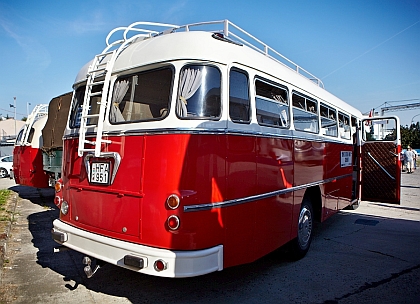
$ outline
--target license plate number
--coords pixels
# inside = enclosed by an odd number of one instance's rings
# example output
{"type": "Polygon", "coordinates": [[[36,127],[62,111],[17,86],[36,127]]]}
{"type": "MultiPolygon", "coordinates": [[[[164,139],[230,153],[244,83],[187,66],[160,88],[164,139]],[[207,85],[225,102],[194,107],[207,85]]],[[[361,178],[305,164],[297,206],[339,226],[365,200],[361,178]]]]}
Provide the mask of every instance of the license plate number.
{"type": "Polygon", "coordinates": [[[105,184],[109,184],[110,168],[110,163],[108,162],[95,162],[91,164],[91,174],[90,179],[91,183],[105,184]]]}

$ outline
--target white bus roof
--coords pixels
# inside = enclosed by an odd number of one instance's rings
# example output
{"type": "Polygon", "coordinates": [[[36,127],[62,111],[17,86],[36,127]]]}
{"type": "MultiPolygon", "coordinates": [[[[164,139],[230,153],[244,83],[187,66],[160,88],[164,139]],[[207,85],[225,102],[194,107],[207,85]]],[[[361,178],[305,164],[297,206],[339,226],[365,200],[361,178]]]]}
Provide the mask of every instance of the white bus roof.
{"type": "MultiPolygon", "coordinates": [[[[221,31],[204,31],[200,30],[196,31],[190,30],[195,27],[214,25],[221,22],[203,23],[178,27],[163,24],[170,29],[163,33],[141,29],[141,33],[128,39],[127,34],[130,27],[113,29],[107,37],[107,47],[104,52],[115,46],[120,47],[120,53],[114,64],[113,73],[120,73],[133,68],[166,62],[182,60],[214,62],[227,65],[237,63],[270,75],[303,91],[329,103],[342,110],[358,117],[362,116],[361,112],[330,93],[324,89],[321,80],[317,78],[260,41],[228,21],[221,21],[225,28],[221,31]],[[123,39],[112,43],[108,40],[119,30],[124,30],[123,39]],[[225,30],[228,25],[240,30],[240,35],[225,30]],[[229,39],[225,41],[213,37],[214,32],[224,33],[221,38],[225,37],[229,39]],[[245,34],[246,39],[239,36],[245,34]]],[[[82,68],[77,77],[75,83],[85,81],[89,63],[82,68]]],[[[154,23],[144,23],[140,22],[133,25],[144,24],[157,25],[154,23]]]]}

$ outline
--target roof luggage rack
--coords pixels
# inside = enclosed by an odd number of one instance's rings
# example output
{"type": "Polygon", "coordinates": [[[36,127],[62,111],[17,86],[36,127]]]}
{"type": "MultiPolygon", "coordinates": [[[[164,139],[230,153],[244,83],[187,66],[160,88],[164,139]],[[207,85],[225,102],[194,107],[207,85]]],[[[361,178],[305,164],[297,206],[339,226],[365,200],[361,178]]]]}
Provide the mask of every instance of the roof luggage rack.
{"type": "Polygon", "coordinates": [[[20,145],[30,145],[30,143],[28,142],[30,131],[34,123],[41,118],[48,115],[48,104],[37,104],[31,113],[32,114],[29,114],[25,124],[21,139],[19,142],[20,145]]]}
{"type": "Polygon", "coordinates": [[[277,51],[252,35],[228,20],[222,20],[220,21],[213,21],[188,24],[179,26],[170,24],[147,22],[135,22],[126,27],[119,27],[112,30],[106,38],[106,42],[107,46],[104,51],[105,52],[114,47],[119,46],[121,52],[121,48],[125,48],[127,44],[137,39],[145,39],[153,37],[181,31],[206,31],[214,33],[220,33],[245,45],[288,67],[323,88],[324,88],[323,82],[318,78],[277,51]],[[121,40],[117,40],[110,42],[112,36],[118,31],[123,31],[123,36],[121,40]],[[158,28],[165,28],[165,31],[159,31],[158,28]]]}

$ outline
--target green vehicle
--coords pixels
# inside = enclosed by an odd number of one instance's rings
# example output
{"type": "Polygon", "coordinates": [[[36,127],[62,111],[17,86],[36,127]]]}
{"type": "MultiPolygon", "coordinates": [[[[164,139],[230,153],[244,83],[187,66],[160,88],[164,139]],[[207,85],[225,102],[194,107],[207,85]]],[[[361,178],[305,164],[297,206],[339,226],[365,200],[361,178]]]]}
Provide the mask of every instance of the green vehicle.
{"type": "Polygon", "coordinates": [[[43,153],[43,169],[49,177],[48,185],[53,187],[55,183],[61,176],[63,144],[62,140],[67,121],[70,106],[72,97],[72,91],[54,98],[50,101],[48,109],[48,119],[42,131],[43,143],[42,149],[43,153]]]}

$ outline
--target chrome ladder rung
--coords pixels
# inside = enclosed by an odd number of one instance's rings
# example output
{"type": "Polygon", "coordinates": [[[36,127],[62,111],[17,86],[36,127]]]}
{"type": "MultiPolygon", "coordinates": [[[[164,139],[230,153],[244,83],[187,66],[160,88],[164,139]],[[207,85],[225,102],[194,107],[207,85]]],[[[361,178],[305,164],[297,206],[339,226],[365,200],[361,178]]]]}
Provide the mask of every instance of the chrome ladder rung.
{"type": "Polygon", "coordinates": [[[92,93],[91,92],[90,97],[94,97],[97,96],[102,95],[102,92],[94,92],[96,93],[92,93]]]}
{"type": "Polygon", "coordinates": [[[91,86],[90,87],[103,84],[106,82],[104,81],[98,81],[96,82],[88,83],[87,86],[91,86]]]}
{"type": "Polygon", "coordinates": [[[84,115],[81,117],[85,119],[88,118],[92,118],[99,117],[99,114],[86,114],[88,115],[84,115]]]}

